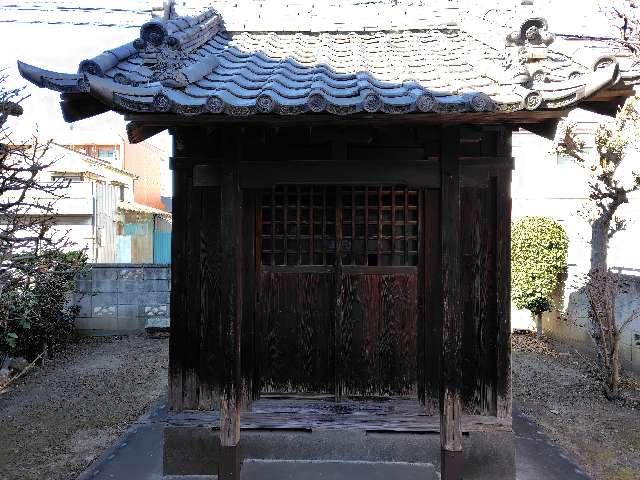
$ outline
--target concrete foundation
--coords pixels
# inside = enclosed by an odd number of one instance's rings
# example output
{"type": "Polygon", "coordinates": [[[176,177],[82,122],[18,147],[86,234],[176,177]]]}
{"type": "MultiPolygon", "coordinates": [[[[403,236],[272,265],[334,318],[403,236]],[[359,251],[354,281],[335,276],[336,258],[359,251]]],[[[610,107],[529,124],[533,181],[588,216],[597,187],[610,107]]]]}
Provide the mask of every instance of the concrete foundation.
{"type": "MultiPolygon", "coordinates": [[[[272,478],[270,472],[290,472],[293,478],[303,470],[317,473],[319,478],[360,478],[356,476],[350,476],[355,470],[362,471],[363,478],[378,478],[365,475],[366,471],[383,471],[391,465],[406,466],[407,478],[412,478],[413,472],[424,472],[423,479],[430,480],[440,468],[440,433],[373,433],[357,430],[327,430],[308,431],[268,430],[242,430],[240,452],[243,469],[252,470],[263,467],[266,478],[272,478]],[[343,467],[345,476],[336,476],[343,467]],[[379,469],[372,466],[379,465],[379,469]]],[[[164,431],[164,475],[169,476],[198,475],[217,475],[221,449],[217,430],[205,425],[191,426],[172,426],[170,420],[164,431]]],[[[464,480],[504,480],[515,479],[515,454],[513,432],[473,432],[464,436],[464,480]]]]}

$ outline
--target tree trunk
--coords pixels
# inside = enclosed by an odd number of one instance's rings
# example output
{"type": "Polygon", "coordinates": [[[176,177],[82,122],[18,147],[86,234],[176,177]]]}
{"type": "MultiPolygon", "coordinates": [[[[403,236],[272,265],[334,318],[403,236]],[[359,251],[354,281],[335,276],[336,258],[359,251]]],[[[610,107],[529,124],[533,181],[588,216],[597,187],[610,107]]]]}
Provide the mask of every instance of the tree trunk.
{"type": "Polygon", "coordinates": [[[618,341],[617,336],[614,336],[611,347],[611,355],[609,365],[609,371],[607,372],[606,385],[606,395],[609,400],[617,399],[619,392],[620,368],[618,341]]]}
{"type": "Polygon", "coordinates": [[[598,356],[602,375],[603,389],[606,397],[611,400],[617,397],[619,386],[620,365],[618,355],[618,332],[615,315],[615,301],[616,293],[615,282],[608,270],[607,257],[610,225],[614,210],[602,214],[592,225],[591,246],[591,267],[586,288],[589,296],[589,317],[591,325],[592,336],[598,349],[598,356]]]}
{"type": "Polygon", "coordinates": [[[537,315],[536,313],[536,333],[538,338],[542,338],[543,334],[542,313],[538,313],[537,315]]]}
{"type": "Polygon", "coordinates": [[[591,244],[591,270],[600,269],[607,270],[607,259],[609,235],[610,223],[610,218],[608,214],[594,221],[592,225],[591,244]]]}

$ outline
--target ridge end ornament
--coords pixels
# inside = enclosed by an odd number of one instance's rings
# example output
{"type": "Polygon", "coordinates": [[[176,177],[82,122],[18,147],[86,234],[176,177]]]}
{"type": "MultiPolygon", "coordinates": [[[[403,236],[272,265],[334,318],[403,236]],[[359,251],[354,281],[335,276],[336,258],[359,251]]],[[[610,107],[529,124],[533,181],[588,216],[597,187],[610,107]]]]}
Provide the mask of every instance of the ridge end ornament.
{"type": "Polygon", "coordinates": [[[152,7],[152,16],[157,18],[161,18],[164,20],[170,20],[176,16],[175,5],[175,0],[163,0],[162,4],[158,3],[152,7]]]}
{"type": "Polygon", "coordinates": [[[548,28],[548,23],[546,19],[542,18],[530,18],[521,25],[519,30],[514,31],[507,35],[506,42],[508,46],[548,46],[552,44],[555,39],[555,35],[550,32],[548,28]]]}

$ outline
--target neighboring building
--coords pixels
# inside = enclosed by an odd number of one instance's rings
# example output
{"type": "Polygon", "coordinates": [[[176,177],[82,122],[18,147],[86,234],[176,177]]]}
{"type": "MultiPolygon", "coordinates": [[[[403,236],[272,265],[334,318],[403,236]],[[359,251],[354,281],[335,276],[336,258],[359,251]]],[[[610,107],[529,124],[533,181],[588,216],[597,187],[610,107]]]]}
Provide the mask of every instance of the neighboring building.
{"type": "Polygon", "coordinates": [[[147,263],[166,264],[170,263],[171,219],[171,214],[162,210],[137,203],[121,202],[117,208],[120,215],[118,222],[117,253],[117,263],[147,263]]]}
{"type": "MultiPolygon", "coordinates": [[[[68,181],[68,186],[59,193],[65,197],[54,201],[54,235],[65,235],[71,243],[70,248],[86,251],[90,263],[154,263],[170,263],[171,213],[135,202],[136,175],[119,167],[119,146],[93,145],[88,148],[81,146],[65,146],[51,144],[46,153],[45,161],[54,161],[52,165],[41,173],[40,182],[68,181]],[[100,148],[114,153],[103,159],[87,155],[83,151],[98,152],[100,148]]],[[[37,197],[44,204],[51,202],[54,198],[37,197]]]]}
{"type": "Polygon", "coordinates": [[[64,146],[69,150],[82,155],[87,160],[113,170],[119,170],[129,175],[133,183],[128,186],[129,193],[126,197],[123,192],[116,192],[115,198],[116,202],[115,207],[107,191],[99,190],[97,204],[107,209],[106,213],[100,209],[96,220],[99,224],[92,248],[95,254],[90,255],[90,261],[98,262],[139,263],[170,263],[171,214],[167,212],[161,197],[161,183],[163,152],[158,148],[148,143],[132,144],[125,138],[121,144],[76,144],[64,146]]]}
{"type": "MultiPolygon", "coordinates": [[[[587,306],[585,297],[581,290],[582,280],[590,267],[590,226],[581,212],[588,203],[588,177],[585,171],[570,158],[555,151],[555,141],[522,130],[513,135],[513,153],[515,164],[512,187],[513,205],[512,214],[513,220],[528,215],[538,215],[553,218],[563,225],[569,237],[568,274],[562,289],[558,294],[556,309],[544,316],[544,328],[563,338],[584,346],[591,344],[587,326],[587,306]]],[[[640,249],[637,244],[640,237],[640,193],[630,194],[630,202],[621,207],[619,213],[628,220],[627,228],[615,234],[609,246],[609,265],[615,271],[629,276],[631,284],[630,293],[619,299],[618,304],[620,319],[633,308],[640,308],[640,249]]],[[[568,120],[576,124],[576,132],[585,143],[585,155],[596,155],[594,134],[599,125],[610,118],[582,110],[578,110],[569,115],[568,120]]],[[[621,341],[621,357],[624,365],[640,371],[640,317],[625,332],[621,341]]],[[[533,328],[530,312],[514,310],[512,312],[512,328],[533,328]]],[[[640,153],[632,150],[624,161],[628,164],[640,165],[639,159],[640,153]]]]}
{"type": "Polygon", "coordinates": [[[123,165],[124,169],[135,174],[137,177],[134,188],[134,202],[161,210],[166,210],[165,206],[161,198],[162,184],[163,152],[157,147],[147,142],[143,142],[136,144],[131,144],[125,136],[123,143],[124,150],[123,161],[123,165]]]}
{"type": "Polygon", "coordinates": [[[108,162],[91,157],[65,147],[53,144],[46,154],[57,161],[43,173],[43,181],[62,179],[69,180],[69,188],[64,192],[65,198],[60,200],[55,204],[56,214],[56,230],[62,233],[68,232],[69,239],[75,244],[74,248],[86,250],[90,262],[101,263],[114,261],[116,254],[116,220],[118,203],[133,201],[133,192],[135,175],[112,165],[108,162]]]}
{"type": "Polygon", "coordinates": [[[122,138],[118,137],[121,142],[117,144],[79,144],[67,145],[70,149],[107,162],[111,165],[129,172],[136,176],[133,200],[137,203],[161,210],[165,210],[161,197],[162,184],[163,152],[157,147],[147,142],[135,144],[130,143],[126,137],[122,138]]]}

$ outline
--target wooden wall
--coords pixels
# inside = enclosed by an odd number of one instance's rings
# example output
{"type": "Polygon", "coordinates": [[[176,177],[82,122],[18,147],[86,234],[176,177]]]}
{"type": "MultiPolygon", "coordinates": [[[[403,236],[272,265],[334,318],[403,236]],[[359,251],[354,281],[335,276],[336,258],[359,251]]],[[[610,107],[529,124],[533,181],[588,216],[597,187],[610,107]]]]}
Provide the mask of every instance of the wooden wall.
{"type": "MultiPolygon", "coordinates": [[[[416,395],[432,414],[438,411],[442,357],[442,251],[440,226],[443,218],[439,165],[441,131],[437,128],[406,125],[386,128],[372,127],[272,127],[248,126],[219,128],[189,127],[174,130],[174,214],[170,368],[170,396],[173,409],[216,409],[224,364],[221,283],[226,282],[220,250],[222,240],[220,228],[225,206],[221,204],[222,165],[236,164],[242,193],[242,239],[242,295],[241,374],[245,398],[256,398],[261,391],[292,391],[368,395],[388,394],[416,395]],[[261,269],[256,257],[256,209],[260,191],[279,183],[291,184],[372,185],[408,185],[420,191],[420,248],[417,268],[401,273],[362,271],[337,277],[335,268],[294,272],[261,269]],[[386,338],[383,347],[368,348],[367,338],[386,338]],[[377,331],[362,328],[363,322],[377,326],[377,331]]],[[[463,313],[462,350],[462,406],[467,413],[504,416],[510,413],[509,242],[510,210],[510,130],[503,127],[467,127],[460,129],[459,161],[461,176],[461,302],[463,313]]]]}

